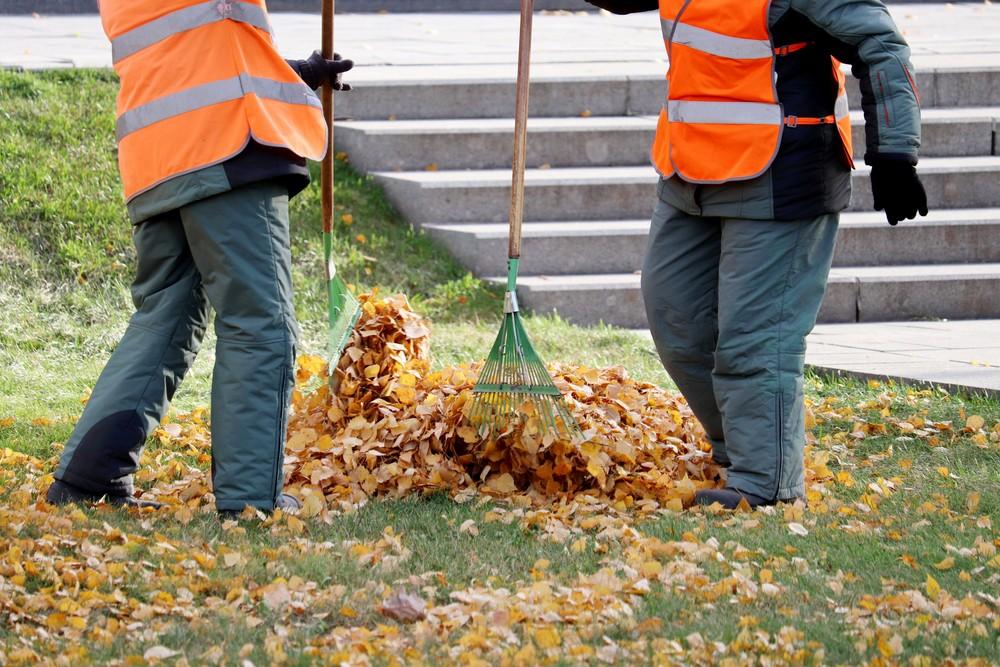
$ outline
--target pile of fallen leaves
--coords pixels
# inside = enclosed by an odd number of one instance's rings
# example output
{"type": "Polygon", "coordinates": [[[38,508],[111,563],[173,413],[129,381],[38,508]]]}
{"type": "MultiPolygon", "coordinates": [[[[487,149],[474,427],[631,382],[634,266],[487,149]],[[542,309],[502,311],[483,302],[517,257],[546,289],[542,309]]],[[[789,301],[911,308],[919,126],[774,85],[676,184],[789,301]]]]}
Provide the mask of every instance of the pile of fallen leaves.
{"type": "Polygon", "coordinates": [[[720,478],[702,429],[682,398],[651,384],[631,380],[623,368],[595,369],[565,364],[551,366],[552,375],[584,433],[583,439],[573,442],[538,428],[535,417],[523,419],[496,438],[483,438],[466,417],[479,367],[466,365],[432,371],[430,365],[430,325],[411,309],[405,297],[362,296],[363,314],[336,370],[331,390],[326,364],[318,357],[301,358],[286,451],[287,486],[305,500],[305,515],[318,514],[330,501],[354,505],[373,495],[399,496],[416,491],[477,491],[496,497],[523,496],[536,505],[583,494],[628,508],[638,501],[679,509],[691,501],[696,489],[717,485],[720,478]],[[304,387],[318,383],[318,387],[307,394],[304,387]]]}

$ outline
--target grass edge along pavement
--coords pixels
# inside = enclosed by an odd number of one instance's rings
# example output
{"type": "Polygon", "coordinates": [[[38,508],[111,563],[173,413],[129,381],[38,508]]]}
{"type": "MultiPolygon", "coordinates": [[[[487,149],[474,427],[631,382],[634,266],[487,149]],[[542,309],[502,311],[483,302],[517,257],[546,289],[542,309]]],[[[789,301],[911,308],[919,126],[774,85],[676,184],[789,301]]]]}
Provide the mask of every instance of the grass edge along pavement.
{"type": "MultiPolygon", "coordinates": [[[[1000,507],[1000,407],[996,402],[892,385],[808,378],[812,434],[831,460],[826,492],[808,511],[793,507],[747,515],[588,513],[574,517],[471,497],[379,500],[328,522],[287,518],[226,528],[198,511],[186,525],[174,517],[138,516],[100,510],[48,512],[34,502],[88,387],[119,334],[127,313],[128,240],[113,163],[113,77],[101,71],[0,77],[0,145],[4,151],[31,148],[32,163],[2,170],[2,243],[4,288],[0,423],[1,591],[0,651],[10,663],[35,654],[72,656],[79,644],[93,661],[147,656],[150,662],[177,650],[190,662],[234,661],[243,652],[256,663],[363,658],[368,650],[379,661],[427,656],[453,663],[466,653],[496,662],[491,645],[514,661],[629,662],[654,653],[695,663],[766,654],[779,660],[839,663],[979,657],[985,663],[999,651],[996,597],[998,567],[994,521],[1000,507]],[[444,616],[468,614],[467,623],[444,633],[391,620],[379,610],[397,591],[419,594],[444,616]],[[596,602],[623,614],[595,625],[587,620],[596,602]],[[489,627],[508,628],[515,643],[485,634],[489,627]],[[530,597],[530,606],[498,593],[503,588],[530,597]],[[10,630],[14,615],[30,636],[10,630]],[[558,595],[564,585],[584,602],[558,595]]],[[[481,357],[495,332],[496,294],[469,280],[428,243],[425,265],[383,268],[388,245],[403,238],[408,256],[421,244],[361,178],[346,172],[339,198],[353,223],[337,217],[345,246],[337,250],[361,280],[390,285],[411,267],[417,274],[416,307],[433,315],[437,366],[481,357]],[[449,278],[441,292],[431,291],[441,275],[449,278]]],[[[552,319],[534,318],[528,323],[547,359],[582,360],[599,367],[620,362],[645,379],[664,382],[657,360],[624,331],[579,329],[552,319]]],[[[168,429],[146,451],[147,470],[154,476],[208,464],[198,425],[207,392],[210,340],[198,368],[182,389],[190,416],[168,429]]],[[[302,242],[296,266],[302,324],[322,322],[318,247],[302,242]]],[[[302,225],[316,197],[314,188],[297,203],[296,225],[302,225]]]]}

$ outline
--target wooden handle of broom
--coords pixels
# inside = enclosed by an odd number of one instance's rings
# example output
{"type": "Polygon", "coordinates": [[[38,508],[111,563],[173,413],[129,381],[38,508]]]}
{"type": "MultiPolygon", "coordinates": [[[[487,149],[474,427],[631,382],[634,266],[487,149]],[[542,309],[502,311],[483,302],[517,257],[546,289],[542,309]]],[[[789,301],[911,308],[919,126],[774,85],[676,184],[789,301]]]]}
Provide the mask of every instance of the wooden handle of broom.
{"type": "Polygon", "coordinates": [[[521,240],[525,201],[525,170],[527,139],[527,126],[529,107],[530,67],[534,0],[521,0],[521,17],[517,81],[513,165],[513,175],[511,196],[510,221],[509,258],[518,259],[521,253],[521,240]]]}
{"type": "MultiPolygon", "coordinates": [[[[333,189],[334,175],[334,110],[333,91],[331,83],[327,83],[322,86],[321,95],[324,115],[328,130],[328,150],[322,161],[321,186],[323,231],[328,234],[332,233],[334,210],[334,193],[333,189]]],[[[334,13],[335,9],[334,0],[323,0],[322,15],[322,56],[328,60],[333,58],[334,50],[334,13]]],[[[327,261],[327,277],[330,278],[330,262],[327,261]]]]}

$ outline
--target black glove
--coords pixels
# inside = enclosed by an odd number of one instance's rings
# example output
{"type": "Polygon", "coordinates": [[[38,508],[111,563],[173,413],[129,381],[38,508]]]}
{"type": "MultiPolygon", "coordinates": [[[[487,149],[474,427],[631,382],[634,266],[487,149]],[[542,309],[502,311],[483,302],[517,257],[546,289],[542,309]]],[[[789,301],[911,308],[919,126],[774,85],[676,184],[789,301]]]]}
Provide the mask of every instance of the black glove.
{"type": "Polygon", "coordinates": [[[334,53],[334,60],[326,60],[319,51],[314,51],[308,60],[292,60],[286,61],[310,88],[315,90],[324,84],[329,82],[335,91],[351,91],[351,85],[341,82],[342,74],[352,69],[354,65],[353,60],[341,59],[341,55],[334,53]]]}
{"type": "Polygon", "coordinates": [[[606,10],[615,14],[628,14],[654,10],[658,10],[659,6],[659,0],[585,0],[590,4],[606,10]]]}
{"type": "Polygon", "coordinates": [[[871,179],[875,210],[880,211],[884,210],[889,224],[894,226],[904,219],[914,219],[917,215],[926,216],[928,212],[927,195],[914,166],[906,156],[877,156],[870,159],[871,168],[871,179]]]}

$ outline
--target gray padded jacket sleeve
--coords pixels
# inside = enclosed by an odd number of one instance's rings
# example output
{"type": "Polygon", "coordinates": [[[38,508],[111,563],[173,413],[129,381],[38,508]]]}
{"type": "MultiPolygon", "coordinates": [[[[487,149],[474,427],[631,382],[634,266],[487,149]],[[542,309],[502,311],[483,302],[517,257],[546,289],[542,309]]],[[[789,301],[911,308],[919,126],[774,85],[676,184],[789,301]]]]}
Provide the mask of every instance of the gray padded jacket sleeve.
{"type": "Polygon", "coordinates": [[[869,163],[879,155],[916,162],[921,139],[920,103],[910,59],[910,49],[883,2],[879,0],[785,0],[791,10],[801,14],[830,38],[828,46],[835,57],[853,67],[853,75],[859,79],[866,125],[867,149],[865,160],[869,163]]]}

